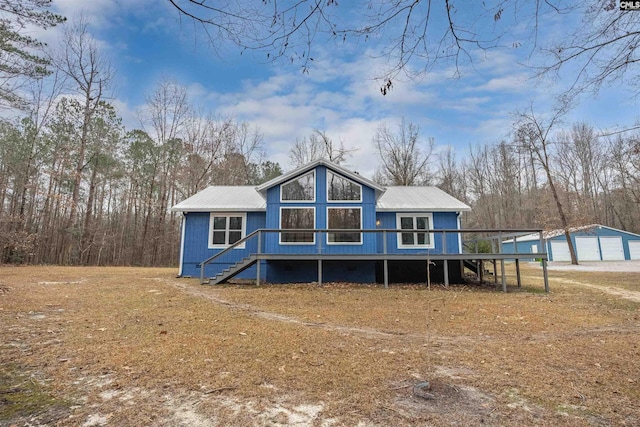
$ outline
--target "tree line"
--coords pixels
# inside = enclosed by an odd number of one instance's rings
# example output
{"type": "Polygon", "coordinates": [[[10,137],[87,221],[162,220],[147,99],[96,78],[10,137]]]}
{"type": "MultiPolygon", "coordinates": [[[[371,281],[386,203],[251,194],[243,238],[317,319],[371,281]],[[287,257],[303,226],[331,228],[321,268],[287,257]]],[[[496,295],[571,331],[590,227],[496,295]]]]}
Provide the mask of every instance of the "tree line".
{"type": "MultiPolygon", "coordinates": [[[[92,105],[80,97],[58,97],[44,108],[35,108],[17,119],[0,121],[0,243],[2,262],[89,265],[175,265],[179,252],[179,216],[170,211],[170,207],[210,185],[256,185],[282,174],[281,165],[266,160],[260,131],[236,120],[205,115],[188,102],[187,89],[168,79],[160,81],[139,113],[142,128],[126,130],[114,106],[101,99],[92,105]]],[[[554,228],[599,223],[638,233],[640,229],[640,145],[638,135],[601,135],[589,123],[577,123],[565,128],[558,127],[541,139],[538,117],[530,116],[516,124],[510,139],[491,144],[470,145],[466,153],[456,153],[449,147],[439,147],[432,138],[424,138],[418,125],[404,121],[379,127],[371,143],[380,161],[374,179],[384,185],[436,185],[473,207],[464,219],[466,228],[554,228]],[[557,206],[562,206],[565,223],[561,219],[557,206]]],[[[292,168],[321,157],[346,165],[359,153],[346,149],[343,143],[335,143],[325,132],[317,131],[291,145],[288,167],[292,168]]]]}

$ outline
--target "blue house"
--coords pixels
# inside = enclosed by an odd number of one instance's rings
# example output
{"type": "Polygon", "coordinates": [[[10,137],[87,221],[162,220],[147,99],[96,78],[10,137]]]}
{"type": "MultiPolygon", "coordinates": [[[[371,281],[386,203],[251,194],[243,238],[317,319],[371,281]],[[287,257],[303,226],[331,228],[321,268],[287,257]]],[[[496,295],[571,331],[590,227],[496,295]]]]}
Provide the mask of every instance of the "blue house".
{"type": "Polygon", "coordinates": [[[461,234],[454,232],[459,229],[462,212],[471,210],[467,205],[435,187],[382,186],[354,172],[326,160],[318,160],[257,186],[211,186],[174,206],[173,211],[182,213],[181,246],[179,276],[209,278],[209,284],[221,283],[233,277],[275,283],[342,281],[365,283],[378,282],[425,282],[427,263],[436,263],[432,270],[434,279],[457,280],[461,275],[461,258],[454,259],[452,266],[447,261],[448,256],[462,253],[461,234]]]}
{"type": "MultiPolygon", "coordinates": [[[[569,231],[578,261],[607,261],[640,260],[640,235],[610,227],[597,224],[591,224],[586,226],[571,228],[569,231]]],[[[544,232],[541,240],[539,234],[517,237],[515,244],[513,239],[506,240],[502,244],[503,251],[507,252],[528,253],[547,252],[550,261],[570,261],[569,247],[563,229],[544,232]]]]}

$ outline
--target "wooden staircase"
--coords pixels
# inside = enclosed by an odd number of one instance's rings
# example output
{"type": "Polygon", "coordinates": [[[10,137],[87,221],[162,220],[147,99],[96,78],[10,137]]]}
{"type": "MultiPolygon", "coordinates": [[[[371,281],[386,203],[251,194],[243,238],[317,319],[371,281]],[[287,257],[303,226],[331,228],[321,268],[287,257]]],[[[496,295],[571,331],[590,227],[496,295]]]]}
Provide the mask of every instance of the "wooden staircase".
{"type": "Polygon", "coordinates": [[[256,255],[252,254],[251,256],[245,257],[234,264],[233,264],[222,271],[215,276],[209,279],[206,284],[214,285],[222,283],[255,264],[258,260],[256,255]]]}

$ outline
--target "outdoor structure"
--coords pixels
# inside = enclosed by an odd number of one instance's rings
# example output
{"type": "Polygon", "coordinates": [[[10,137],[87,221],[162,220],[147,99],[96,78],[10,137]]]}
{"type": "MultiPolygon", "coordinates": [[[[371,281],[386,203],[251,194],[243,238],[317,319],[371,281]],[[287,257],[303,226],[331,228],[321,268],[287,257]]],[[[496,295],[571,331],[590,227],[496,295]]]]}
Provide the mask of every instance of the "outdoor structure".
{"type": "MultiPolygon", "coordinates": [[[[354,172],[325,160],[318,160],[257,186],[211,186],[174,206],[171,210],[182,213],[181,246],[179,276],[200,277],[202,283],[218,284],[234,277],[274,283],[345,281],[362,283],[421,282],[432,280],[447,284],[462,281],[463,263],[471,259],[506,259],[506,254],[465,254],[463,241],[466,232],[477,236],[477,230],[461,230],[461,214],[471,208],[436,187],[382,186],[354,172]]],[[[498,248],[503,237],[524,234],[505,234],[494,230],[492,247],[498,248]]],[[[478,264],[469,263],[471,269],[477,268],[478,264]]],[[[542,253],[538,257],[546,259],[546,254],[542,253]]],[[[535,230],[523,230],[528,234],[535,230]]]]}
{"type": "MultiPolygon", "coordinates": [[[[578,261],[593,261],[640,260],[640,235],[609,227],[597,224],[586,225],[586,226],[571,228],[570,233],[578,261]]],[[[569,247],[563,229],[543,232],[543,247],[542,249],[538,234],[534,234],[516,238],[517,252],[524,253],[534,253],[546,251],[549,257],[549,261],[570,261],[569,247]]],[[[514,239],[504,240],[502,244],[504,252],[513,252],[516,248],[514,248],[514,239]]]]}

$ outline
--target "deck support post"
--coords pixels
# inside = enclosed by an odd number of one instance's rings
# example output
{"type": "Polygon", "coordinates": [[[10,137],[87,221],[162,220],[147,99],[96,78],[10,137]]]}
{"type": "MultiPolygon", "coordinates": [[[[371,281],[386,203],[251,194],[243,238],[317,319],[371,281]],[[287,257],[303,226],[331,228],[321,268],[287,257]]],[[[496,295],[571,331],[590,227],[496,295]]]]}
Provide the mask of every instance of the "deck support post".
{"type": "Polygon", "coordinates": [[[515,262],[516,271],[517,279],[517,287],[520,288],[521,288],[521,281],[520,264],[519,259],[516,259],[515,262]]]}
{"type": "Polygon", "coordinates": [[[387,234],[386,230],[383,230],[383,253],[385,257],[383,261],[384,289],[388,288],[388,259],[386,258],[387,252],[387,234]]]}
{"type": "Polygon", "coordinates": [[[383,261],[383,267],[384,283],[384,287],[385,289],[388,288],[388,259],[385,258],[383,261]]]}
{"type": "Polygon", "coordinates": [[[257,273],[256,274],[256,286],[260,286],[261,272],[261,261],[258,257],[256,268],[257,273]]]}
{"type": "Polygon", "coordinates": [[[318,285],[321,286],[322,286],[323,281],[322,274],[323,274],[322,259],[318,259],[318,285]]]}
{"type": "Polygon", "coordinates": [[[445,287],[448,287],[449,285],[449,278],[448,261],[446,258],[443,263],[444,267],[444,281],[445,287]]]}
{"type": "MultiPolygon", "coordinates": [[[[257,263],[256,284],[256,286],[260,286],[261,272],[261,261],[259,256],[258,255],[257,263]]],[[[259,255],[261,254],[262,240],[262,230],[260,230],[259,232],[258,230],[257,243],[257,254],[259,255]]]]}
{"type": "Polygon", "coordinates": [[[544,282],[545,292],[548,293],[549,293],[549,282],[548,277],[547,260],[543,258],[542,261],[543,272],[544,282]]]}

